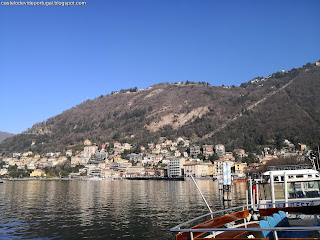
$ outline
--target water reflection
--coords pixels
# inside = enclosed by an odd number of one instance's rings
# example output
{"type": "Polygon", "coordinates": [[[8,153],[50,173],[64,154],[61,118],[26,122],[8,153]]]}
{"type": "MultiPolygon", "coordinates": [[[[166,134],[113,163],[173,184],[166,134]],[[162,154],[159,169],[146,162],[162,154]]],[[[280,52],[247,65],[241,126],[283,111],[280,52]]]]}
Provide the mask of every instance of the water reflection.
{"type": "MultiPolygon", "coordinates": [[[[82,238],[91,239],[174,239],[174,234],[168,230],[178,223],[208,212],[206,206],[192,181],[135,181],[124,180],[120,181],[20,181],[14,182],[8,181],[0,185],[0,239],[78,239],[82,238]]],[[[224,202],[219,193],[218,183],[210,180],[198,180],[197,183],[213,210],[223,209],[224,202]]],[[[235,185],[232,192],[233,200],[227,204],[231,205],[238,205],[245,203],[245,183],[240,183],[235,185]]]]}

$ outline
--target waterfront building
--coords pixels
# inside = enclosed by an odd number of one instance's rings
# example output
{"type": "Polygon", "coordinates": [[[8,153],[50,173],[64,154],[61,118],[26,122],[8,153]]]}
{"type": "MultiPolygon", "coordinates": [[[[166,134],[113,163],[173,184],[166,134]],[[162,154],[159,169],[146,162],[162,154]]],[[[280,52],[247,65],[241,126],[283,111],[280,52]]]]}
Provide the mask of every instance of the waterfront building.
{"type": "Polygon", "coordinates": [[[223,158],[219,158],[221,159],[214,161],[214,174],[217,175],[222,175],[223,171],[223,164],[224,162],[229,163],[230,163],[231,167],[234,167],[234,161],[226,160],[223,159],[223,158]]]}
{"type": "Polygon", "coordinates": [[[35,169],[30,175],[30,177],[44,177],[46,175],[44,171],[41,169],[35,169]]]}
{"type": "Polygon", "coordinates": [[[210,162],[204,162],[206,163],[201,163],[207,165],[208,167],[208,175],[211,176],[214,174],[214,164],[213,164],[210,162]]]}
{"type": "Polygon", "coordinates": [[[0,175],[4,175],[8,173],[8,169],[4,168],[2,169],[0,169],[0,175]]]}
{"type": "Polygon", "coordinates": [[[87,175],[90,177],[101,177],[101,169],[95,165],[93,164],[89,164],[91,165],[86,165],[87,171],[87,175]]]}
{"type": "Polygon", "coordinates": [[[183,166],[185,163],[185,159],[183,158],[177,158],[171,157],[173,158],[169,159],[168,168],[168,177],[176,177],[183,176],[184,174],[184,170],[183,166]]]}
{"type": "MultiPolygon", "coordinates": [[[[144,175],[147,176],[155,176],[156,175],[156,171],[153,169],[145,169],[144,171],[144,175]]],[[[142,173],[143,175],[143,172],[142,173]]]]}
{"type": "Polygon", "coordinates": [[[209,175],[209,169],[208,171],[209,166],[206,164],[194,162],[190,162],[186,164],[184,164],[184,172],[186,177],[190,176],[199,177],[204,177],[209,175]]]}
{"type": "Polygon", "coordinates": [[[121,176],[121,172],[108,169],[102,169],[101,172],[101,177],[104,178],[110,179],[111,178],[120,178],[121,176]]]}
{"type": "Polygon", "coordinates": [[[142,175],[142,172],[144,172],[144,167],[140,166],[132,166],[127,168],[126,169],[126,173],[125,171],[126,176],[133,176],[142,175]]]}

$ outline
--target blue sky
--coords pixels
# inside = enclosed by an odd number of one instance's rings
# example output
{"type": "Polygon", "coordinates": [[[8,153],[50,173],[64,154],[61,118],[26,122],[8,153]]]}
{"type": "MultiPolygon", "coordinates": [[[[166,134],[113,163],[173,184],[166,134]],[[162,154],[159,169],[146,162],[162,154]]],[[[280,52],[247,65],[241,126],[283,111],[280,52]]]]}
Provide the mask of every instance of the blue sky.
{"type": "Polygon", "coordinates": [[[133,87],[144,88],[159,82],[194,81],[204,81],[216,85],[238,85],[257,76],[265,76],[283,69],[288,70],[320,59],[320,30],[319,23],[320,1],[316,0],[300,1],[267,1],[163,0],[87,0],[87,6],[0,6],[0,131],[19,133],[35,124],[58,114],[82,102],[120,89],[133,87]]]}

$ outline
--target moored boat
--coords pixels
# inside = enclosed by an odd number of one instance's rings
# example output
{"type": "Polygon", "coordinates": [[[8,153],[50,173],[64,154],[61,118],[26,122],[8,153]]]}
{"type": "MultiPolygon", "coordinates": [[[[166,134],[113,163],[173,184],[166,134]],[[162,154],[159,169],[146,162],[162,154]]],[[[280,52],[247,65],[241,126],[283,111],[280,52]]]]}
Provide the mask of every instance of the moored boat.
{"type": "Polygon", "coordinates": [[[304,169],[299,172],[281,171],[269,171],[258,181],[250,181],[250,186],[249,190],[251,203],[247,201],[247,205],[222,210],[206,214],[180,224],[171,229],[171,231],[179,232],[176,236],[176,240],[199,239],[206,239],[210,238],[221,239],[235,239],[244,238],[267,239],[320,239],[320,202],[319,185],[320,177],[317,171],[310,169],[304,169]]]}

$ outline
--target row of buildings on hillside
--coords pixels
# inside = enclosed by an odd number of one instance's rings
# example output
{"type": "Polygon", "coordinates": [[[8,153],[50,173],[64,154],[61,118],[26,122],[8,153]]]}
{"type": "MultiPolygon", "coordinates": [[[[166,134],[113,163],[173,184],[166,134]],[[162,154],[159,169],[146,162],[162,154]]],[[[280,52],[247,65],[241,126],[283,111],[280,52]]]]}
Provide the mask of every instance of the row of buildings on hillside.
{"type": "MultiPolygon", "coordinates": [[[[103,177],[111,177],[115,178],[122,177],[145,176],[166,176],[170,177],[189,176],[201,177],[218,175],[222,174],[222,167],[224,162],[230,163],[233,175],[243,177],[248,165],[241,160],[248,156],[246,152],[242,149],[235,149],[231,152],[226,151],[224,145],[220,144],[213,145],[205,144],[201,146],[192,144],[190,141],[179,137],[176,141],[164,139],[157,143],[150,143],[146,146],[134,147],[128,143],[121,143],[116,141],[112,144],[107,142],[99,146],[93,143],[88,139],[84,141],[82,150],[69,149],[63,154],[60,152],[50,152],[42,155],[33,153],[30,151],[22,153],[13,153],[12,158],[2,158],[5,163],[0,171],[0,175],[6,175],[10,166],[16,166],[17,169],[26,169],[33,172],[33,176],[42,176],[44,173],[39,170],[54,167],[61,165],[68,164],[72,167],[81,166],[80,171],[72,176],[103,177]]],[[[294,150],[291,143],[285,140],[285,145],[289,148],[280,150],[273,150],[269,148],[265,148],[261,155],[255,154],[255,157],[259,163],[254,164],[263,164],[280,156],[284,156],[301,155],[309,151],[305,144],[300,144],[300,149],[294,150]]]]}

